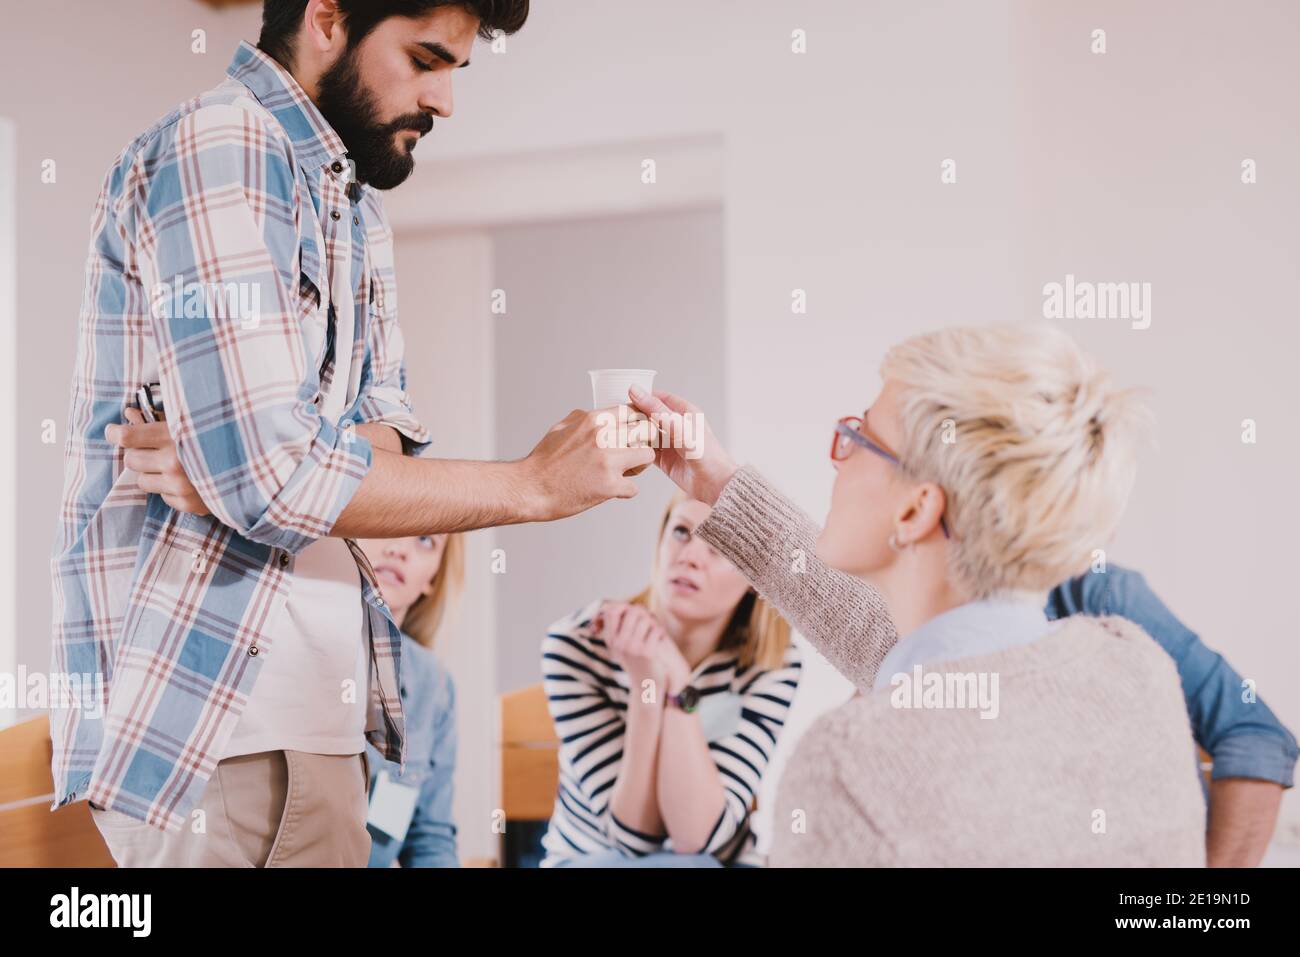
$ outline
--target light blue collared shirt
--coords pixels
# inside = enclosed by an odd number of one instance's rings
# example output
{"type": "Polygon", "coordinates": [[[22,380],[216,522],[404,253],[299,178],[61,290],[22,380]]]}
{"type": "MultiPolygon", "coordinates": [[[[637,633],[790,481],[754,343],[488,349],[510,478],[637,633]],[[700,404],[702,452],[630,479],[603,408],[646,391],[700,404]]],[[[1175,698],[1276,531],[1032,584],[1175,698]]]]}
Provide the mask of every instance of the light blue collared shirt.
{"type": "Polygon", "coordinates": [[[1055,631],[1060,624],[1047,619],[1041,600],[1036,604],[1029,601],[1013,599],[987,599],[970,602],[936,616],[900,639],[882,661],[873,686],[874,692],[888,689],[895,674],[911,674],[913,667],[987,654],[1030,643],[1055,631]]]}

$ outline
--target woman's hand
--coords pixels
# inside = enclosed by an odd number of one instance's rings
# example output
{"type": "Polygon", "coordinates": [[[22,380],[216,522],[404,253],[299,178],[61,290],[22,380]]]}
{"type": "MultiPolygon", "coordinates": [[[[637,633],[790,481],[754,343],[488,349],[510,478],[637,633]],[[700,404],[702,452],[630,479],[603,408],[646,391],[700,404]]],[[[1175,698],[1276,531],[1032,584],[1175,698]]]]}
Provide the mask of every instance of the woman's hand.
{"type": "Polygon", "coordinates": [[[666,633],[662,644],[658,649],[664,668],[664,695],[680,693],[689,683],[692,669],[675,642],[666,633]]]}
{"type": "Polygon", "coordinates": [[[685,662],[678,648],[652,615],[644,607],[621,602],[605,602],[596,618],[597,632],[605,642],[611,659],[624,668],[635,693],[639,684],[646,679],[652,680],[663,695],[671,679],[678,678],[685,662]]]}
{"type": "Polygon", "coordinates": [[[166,503],[179,511],[208,516],[210,512],[190,481],[177,457],[175,446],[165,422],[147,423],[138,409],[128,407],[124,412],[130,426],[110,425],[105,429],[105,437],[111,442],[125,449],[124,462],[126,467],[138,473],[138,486],[143,492],[159,494],[166,503]]]}
{"type": "Polygon", "coordinates": [[[655,451],[655,464],[680,488],[692,498],[712,506],[736,470],[736,464],[717,440],[700,409],[688,401],[670,393],[657,391],[650,395],[633,385],[628,396],[639,410],[650,417],[659,430],[658,446],[655,451]]]}

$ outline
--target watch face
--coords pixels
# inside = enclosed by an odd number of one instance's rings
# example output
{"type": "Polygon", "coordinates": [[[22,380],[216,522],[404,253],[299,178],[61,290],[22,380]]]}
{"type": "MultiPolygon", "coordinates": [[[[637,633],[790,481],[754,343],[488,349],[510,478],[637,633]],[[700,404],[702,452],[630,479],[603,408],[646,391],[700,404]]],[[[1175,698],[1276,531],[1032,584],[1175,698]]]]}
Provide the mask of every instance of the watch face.
{"type": "Polygon", "coordinates": [[[678,700],[681,708],[685,711],[690,712],[694,711],[697,706],[700,699],[700,692],[693,687],[687,686],[678,696],[678,700]]]}

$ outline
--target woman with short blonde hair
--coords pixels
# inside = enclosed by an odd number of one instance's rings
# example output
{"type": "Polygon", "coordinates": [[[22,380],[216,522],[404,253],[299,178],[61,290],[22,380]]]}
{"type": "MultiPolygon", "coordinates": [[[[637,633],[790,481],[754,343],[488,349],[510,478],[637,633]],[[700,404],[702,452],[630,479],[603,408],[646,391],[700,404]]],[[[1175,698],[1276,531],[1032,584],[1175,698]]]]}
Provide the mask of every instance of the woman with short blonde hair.
{"type": "Polygon", "coordinates": [[[817,720],[799,743],[779,785],[772,862],[784,865],[1204,865],[1205,806],[1194,762],[1195,748],[1175,663],[1139,626],[1118,617],[1047,620],[1043,601],[1060,580],[1085,571],[1116,529],[1132,486],[1145,411],[1132,392],[1118,389],[1068,335],[1043,321],[946,330],[914,337],[890,350],[880,368],[884,387],[865,413],[838,421],[830,449],[836,473],[829,516],[822,531],[749,466],[738,467],[702,427],[703,454],[689,458],[675,447],[676,415],[700,411],[671,394],[632,395],[643,412],[670,416],[656,459],[667,475],[714,509],[695,533],[721,550],[858,689],[859,695],[817,720]],[[797,549],[809,555],[806,569],[792,574],[786,557],[797,549]]]}
{"type": "Polygon", "coordinates": [[[951,329],[912,338],[889,350],[880,368],[883,380],[898,383],[901,473],[916,480],[930,480],[946,493],[946,513],[956,533],[947,546],[952,574],[976,598],[1008,590],[1046,590],[1086,567],[1092,551],[1110,537],[1119,522],[1135,479],[1137,442],[1148,419],[1133,390],[1113,389],[1109,378],[1065,333],[1044,323],[951,329]]]}

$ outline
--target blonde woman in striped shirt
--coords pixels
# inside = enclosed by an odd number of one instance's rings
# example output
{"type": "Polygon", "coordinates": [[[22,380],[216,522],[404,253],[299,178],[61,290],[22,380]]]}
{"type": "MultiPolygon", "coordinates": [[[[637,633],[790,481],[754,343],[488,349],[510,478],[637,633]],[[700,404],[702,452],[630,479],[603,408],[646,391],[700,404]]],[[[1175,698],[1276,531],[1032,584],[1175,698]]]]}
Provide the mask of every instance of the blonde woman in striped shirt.
{"type": "Polygon", "coordinates": [[[801,661],[787,622],[751,588],[740,572],[711,546],[693,536],[693,529],[709,514],[709,506],[677,494],[664,513],[654,557],[651,586],[627,602],[596,601],[551,626],[543,645],[543,676],[550,709],[561,742],[559,787],[554,811],[543,844],[546,854],[541,866],[714,866],[761,863],[750,822],[755,796],[782,729],[800,677],[801,661]]]}

